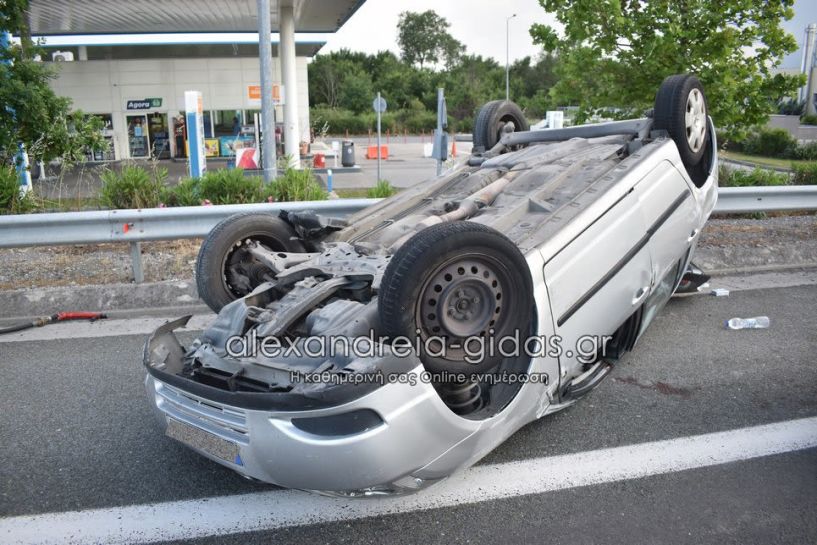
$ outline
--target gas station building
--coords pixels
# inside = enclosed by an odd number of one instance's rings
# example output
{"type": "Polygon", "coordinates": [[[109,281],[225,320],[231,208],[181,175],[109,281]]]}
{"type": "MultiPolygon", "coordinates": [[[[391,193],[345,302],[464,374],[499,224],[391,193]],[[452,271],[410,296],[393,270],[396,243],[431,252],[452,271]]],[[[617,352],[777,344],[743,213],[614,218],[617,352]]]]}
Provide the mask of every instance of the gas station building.
{"type": "Polygon", "coordinates": [[[52,86],[57,94],[71,98],[74,107],[103,119],[109,149],[88,156],[91,161],[154,157],[177,158],[188,156],[184,138],[185,91],[198,90],[202,95],[205,144],[208,156],[231,156],[243,141],[255,141],[261,129],[261,63],[259,59],[257,8],[267,5],[270,10],[272,53],[271,74],[278,151],[297,158],[300,142],[310,140],[307,60],[319,51],[329,34],[337,31],[365,0],[176,0],[161,5],[149,0],[90,2],[82,0],[31,0],[29,12],[31,36],[45,38],[44,62],[60,62],[60,68],[52,86]]]}

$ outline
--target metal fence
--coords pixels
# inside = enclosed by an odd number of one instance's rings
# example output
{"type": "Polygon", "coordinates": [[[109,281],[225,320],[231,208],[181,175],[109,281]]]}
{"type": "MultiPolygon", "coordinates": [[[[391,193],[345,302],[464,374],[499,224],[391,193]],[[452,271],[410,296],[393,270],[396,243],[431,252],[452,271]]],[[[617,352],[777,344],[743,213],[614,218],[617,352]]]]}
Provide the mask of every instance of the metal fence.
{"type": "MultiPolygon", "coordinates": [[[[0,216],[0,248],[107,243],[130,243],[134,277],[137,282],[143,282],[140,242],[203,237],[220,221],[236,213],[259,212],[276,213],[283,209],[294,211],[313,210],[320,214],[341,217],[347,216],[375,203],[381,199],[339,199],[324,201],[164,208],[152,209],[96,211],[0,216]]],[[[715,213],[747,213],[796,210],[817,210],[817,186],[784,186],[774,187],[721,188],[715,213]]]]}
{"type": "Polygon", "coordinates": [[[744,213],[767,212],[801,210],[817,210],[817,186],[765,186],[761,187],[744,187],[720,188],[715,213],[744,213]]]}

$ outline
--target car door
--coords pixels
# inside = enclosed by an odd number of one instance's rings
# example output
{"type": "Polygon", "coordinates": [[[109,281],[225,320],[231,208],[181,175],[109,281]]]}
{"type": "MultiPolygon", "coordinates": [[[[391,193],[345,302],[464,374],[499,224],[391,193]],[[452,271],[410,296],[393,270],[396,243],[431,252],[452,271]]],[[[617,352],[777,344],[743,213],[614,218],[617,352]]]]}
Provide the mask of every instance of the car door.
{"type": "Polygon", "coordinates": [[[610,335],[641,305],[650,292],[652,271],[645,217],[636,191],[630,191],[609,210],[549,260],[545,265],[545,280],[550,298],[553,317],[562,348],[560,359],[563,377],[571,378],[582,372],[585,364],[584,355],[594,342],[600,343],[603,336],[610,335]]]}
{"type": "Polygon", "coordinates": [[[635,186],[635,193],[639,201],[650,238],[648,243],[652,266],[651,274],[653,286],[652,293],[645,302],[644,315],[642,319],[642,332],[671,295],[682,273],[691,246],[699,232],[699,211],[693,195],[691,182],[670,161],[664,160],[659,164],[635,186]]]}

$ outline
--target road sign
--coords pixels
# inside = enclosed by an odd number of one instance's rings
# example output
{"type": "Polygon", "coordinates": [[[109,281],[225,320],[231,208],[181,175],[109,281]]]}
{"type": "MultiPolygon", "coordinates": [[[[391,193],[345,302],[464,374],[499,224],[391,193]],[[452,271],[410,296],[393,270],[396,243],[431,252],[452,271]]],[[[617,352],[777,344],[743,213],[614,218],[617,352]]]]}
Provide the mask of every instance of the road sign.
{"type": "Polygon", "coordinates": [[[379,96],[373,101],[373,107],[374,111],[378,113],[382,113],[386,111],[387,107],[387,103],[385,99],[379,96]]]}
{"type": "MultiPolygon", "coordinates": [[[[274,83],[272,86],[272,96],[274,104],[284,104],[284,85],[274,83]]],[[[261,85],[249,85],[247,88],[248,97],[250,101],[261,101],[261,85]]]]}

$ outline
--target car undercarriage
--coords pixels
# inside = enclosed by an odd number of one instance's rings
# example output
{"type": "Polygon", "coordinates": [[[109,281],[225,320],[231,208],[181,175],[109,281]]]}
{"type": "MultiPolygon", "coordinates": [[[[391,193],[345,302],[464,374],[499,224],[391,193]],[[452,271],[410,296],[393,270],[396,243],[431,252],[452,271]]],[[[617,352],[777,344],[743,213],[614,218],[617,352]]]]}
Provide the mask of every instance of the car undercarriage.
{"type": "MultiPolygon", "coordinates": [[[[673,125],[666,125],[660,99],[654,112],[642,119],[532,132],[513,110],[490,104],[475,135],[475,154],[448,173],[417,185],[345,219],[323,217],[311,212],[237,215],[217,226],[202,246],[196,270],[200,294],[219,316],[189,347],[183,347],[173,334],[187,319],[167,324],[153,334],[144,347],[148,389],[164,422],[181,422],[235,445],[236,459],[216,455],[213,445],[189,444],[204,454],[248,476],[292,487],[326,491],[360,490],[405,491],[416,489],[405,478],[429,483],[477,459],[524,423],[569,405],[599,385],[622,353],[632,348],[652,317],[680,284],[700,229],[715,202],[714,132],[708,119],[695,118],[680,141],[673,125]],[[314,479],[278,460],[290,474],[270,473],[244,425],[232,425],[224,415],[252,413],[290,438],[295,453],[305,444],[361,442],[356,451],[374,448],[366,457],[394,448],[386,428],[398,421],[429,452],[408,463],[402,455],[380,476],[358,472],[351,478],[314,479]],[[579,329],[602,340],[582,357],[544,351],[549,339],[561,336],[577,346],[579,329]],[[607,242],[594,256],[588,243],[616,230],[635,241],[630,249],[619,253],[607,242]],[[495,341],[516,335],[517,351],[496,350],[495,341]],[[667,209],[654,212],[640,209],[650,198],[667,209]],[[686,142],[697,158],[693,164],[686,160],[680,142],[686,142]],[[589,264],[566,276],[563,271],[583,259],[589,264]],[[428,417],[445,422],[435,431],[427,428],[428,417]],[[204,417],[215,409],[220,414],[213,425],[204,417]],[[417,413],[410,424],[401,412],[417,413]],[[459,443],[462,453],[448,452],[459,443]]],[[[699,89],[697,79],[674,80],[670,92],[686,89],[685,101],[699,89]]]]}

